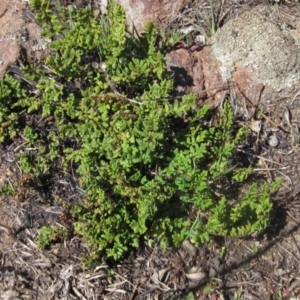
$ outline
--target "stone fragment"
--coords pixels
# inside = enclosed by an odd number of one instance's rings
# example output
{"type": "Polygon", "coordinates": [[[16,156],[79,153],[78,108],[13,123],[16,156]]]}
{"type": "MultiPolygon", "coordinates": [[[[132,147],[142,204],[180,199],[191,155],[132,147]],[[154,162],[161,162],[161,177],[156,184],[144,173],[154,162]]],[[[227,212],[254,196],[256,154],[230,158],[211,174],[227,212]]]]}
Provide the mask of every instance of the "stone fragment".
{"type": "Polygon", "coordinates": [[[159,23],[167,20],[171,20],[178,15],[179,11],[187,4],[191,2],[191,0],[117,0],[117,2],[125,9],[127,21],[130,27],[133,23],[139,33],[145,29],[145,25],[149,22],[159,23]]]}
{"type": "Polygon", "coordinates": [[[13,41],[1,41],[0,44],[0,80],[4,77],[6,69],[13,63],[18,59],[20,52],[20,47],[17,42],[13,41]]]}
{"type": "Polygon", "coordinates": [[[46,49],[49,42],[40,35],[41,29],[34,21],[34,16],[30,23],[25,21],[25,13],[30,11],[27,8],[25,3],[20,0],[13,1],[7,0],[1,0],[0,3],[0,80],[3,78],[8,67],[12,64],[16,62],[20,55],[21,49],[23,49],[27,56],[39,60],[42,55],[46,55],[47,53],[46,49]]]}
{"type": "Polygon", "coordinates": [[[202,69],[202,63],[197,58],[192,56],[188,50],[181,48],[183,49],[174,50],[166,55],[166,60],[167,66],[169,71],[171,71],[174,77],[175,87],[178,93],[194,93],[203,97],[206,97],[206,93],[204,89],[204,77],[202,69]]]}

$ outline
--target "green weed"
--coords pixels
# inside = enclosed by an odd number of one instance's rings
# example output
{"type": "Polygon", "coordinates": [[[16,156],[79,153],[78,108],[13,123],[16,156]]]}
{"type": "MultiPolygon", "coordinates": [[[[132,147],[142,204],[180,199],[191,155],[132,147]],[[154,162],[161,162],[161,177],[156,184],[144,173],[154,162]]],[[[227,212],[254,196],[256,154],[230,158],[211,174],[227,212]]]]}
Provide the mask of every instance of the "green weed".
{"type": "Polygon", "coordinates": [[[49,227],[44,226],[39,230],[38,241],[38,247],[39,249],[43,249],[52,243],[53,241],[66,239],[68,235],[68,230],[64,227],[53,226],[49,226],[49,227]]]}
{"type": "Polygon", "coordinates": [[[14,189],[10,184],[7,184],[1,187],[0,188],[0,197],[4,197],[11,196],[15,194],[15,190],[14,189]]]}

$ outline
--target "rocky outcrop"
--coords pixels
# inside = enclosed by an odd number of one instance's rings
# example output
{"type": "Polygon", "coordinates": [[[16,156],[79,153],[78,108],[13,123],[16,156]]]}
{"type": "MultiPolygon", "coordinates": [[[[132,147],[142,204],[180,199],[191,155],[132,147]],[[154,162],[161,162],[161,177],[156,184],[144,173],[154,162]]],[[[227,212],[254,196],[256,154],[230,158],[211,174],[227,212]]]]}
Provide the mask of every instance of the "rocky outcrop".
{"type": "Polygon", "coordinates": [[[277,7],[260,5],[242,13],[229,21],[208,41],[201,51],[191,53],[181,49],[172,52],[166,57],[171,69],[178,65],[187,71],[190,83],[186,90],[195,92],[201,97],[206,94],[207,98],[213,99],[216,106],[225,96],[225,87],[235,89],[235,93],[243,94],[255,104],[259,103],[264,104],[269,103],[277,99],[290,97],[298,91],[300,84],[300,33],[294,24],[286,23],[277,7]],[[186,63],[181,63],[184,56],[186,63]]]}

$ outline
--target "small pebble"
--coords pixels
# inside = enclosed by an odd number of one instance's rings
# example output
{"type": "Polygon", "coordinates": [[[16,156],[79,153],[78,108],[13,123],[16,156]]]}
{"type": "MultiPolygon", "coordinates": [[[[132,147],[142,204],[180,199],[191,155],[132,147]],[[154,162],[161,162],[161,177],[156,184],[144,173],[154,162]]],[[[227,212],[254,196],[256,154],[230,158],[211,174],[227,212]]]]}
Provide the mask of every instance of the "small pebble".
{"type": "Polygon", "coordinates": [[[277,137],[275,135],[271,135],[269,138],[268,142],[271,147],[275,148],[279,145],[279,141],[277,137]]]}

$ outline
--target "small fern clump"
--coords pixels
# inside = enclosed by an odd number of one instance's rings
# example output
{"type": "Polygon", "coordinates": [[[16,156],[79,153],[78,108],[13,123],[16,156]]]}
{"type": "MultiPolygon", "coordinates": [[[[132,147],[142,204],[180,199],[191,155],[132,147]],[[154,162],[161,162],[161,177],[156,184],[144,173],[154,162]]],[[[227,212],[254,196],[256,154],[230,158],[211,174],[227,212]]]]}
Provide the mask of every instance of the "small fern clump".
{"type": "MultiPolygon", "coordinates": [[[[193,95],[186,95],[180,98],[170,97],[173,83],[166,69],[163,51],[157,45],[157,28],[150,23],[141,38],[130,34],[125,23],[125,14],[121,6],[110,3],[108,16],[95,18],[89,9],[76,9],[58,7],[59,14],[54,15],[48,0],[31,0],[31,5],[36,11],[44,30],[44,35],[52,39],[51,48],[54,54],[46,59],[47,70],[28,66],[23,69],[27,77],[36,83],[37,95],[30,97],[19,95],[19,100],[13,104],[15,109],[26,109],[28,114],[37,114],[43,118],[51,118],[55,125],[44,137],[31,126],[23,128],[23,135],[31,152],[20,152],[20,160],[22,169],[37,176],[51,171],[54,162],[66,171],[71,163],[79,175],[80,190],[84,191],[85,201],[83,205],[71,205],[69,209],[75,221],[74,226],[75,232],[85,237],[92,259],[105,252],[108,257],[118,259],[131,247],[138,247],[143,238],[159,240],[162,246],[179,245],[186,238],[198,244],[209,240],[211,234],[240,236],[265,229],[268,224],[272,207],[269,194],[277,187],[252,184],[246,193],[238,199],[231,199],[229,195],[216,193],[216,182],[225,177],[233,181],[245,181],[251,169],[234,169],[227,163],[247,131],[243,128],[235,128],[233,111],[226,100],[219,112],[219,123],[212,128],[205,125],[210,109],[206,104],[197,110],[197,98],[193,95]]],[[[46,245],[50,235],[57,231],[43,229],[41,245],[46,245]]],[[[5,116],[10,116],[10,112],[5,112],[5,116]]]]}
{"type": "Polygon", "coordinates": [[[18,99],[26,96],[26,91],[21,87],[21,83],[10,75],[6,75],[2,81],[0,81],[0,142],[3,142],[8,136],[13,137],[17,136],[18,130],[19,117],[18,112],[20,110],[13,110],[12,106],[16,101],[18,99]]]}
{"type": "Polygon", "coordinates": [[[68,235],[68,231],[67,229],[63,227],[53,226],[48,226],[50,227],[43,226],[40,230],[39,232],[38,241],[37,245],[39,249],[43,249],[49,245],[52,242],[56,240],[61,240],[66,239],[68,235]]]}

